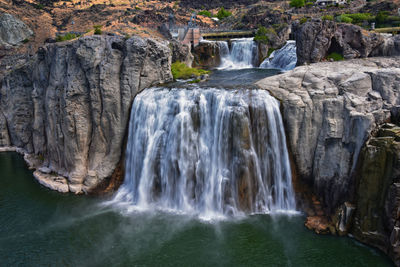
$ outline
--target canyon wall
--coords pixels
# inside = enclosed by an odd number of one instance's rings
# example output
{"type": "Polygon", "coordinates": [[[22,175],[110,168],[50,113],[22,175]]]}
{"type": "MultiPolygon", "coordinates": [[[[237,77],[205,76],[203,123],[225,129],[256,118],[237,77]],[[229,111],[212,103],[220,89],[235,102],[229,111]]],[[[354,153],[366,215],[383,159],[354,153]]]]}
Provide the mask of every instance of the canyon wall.
{"type": "Polygon", "coordinates": [[[328,63],[320,63],[299,67],[289,72],[259,81],[257,85],[266,90],[281,101],[283,115],[289,146],[295,162],[299,179],[306,184],[310,185],[321,201],[327,216],[334,215],[347,201],[356,205],[355,222],[351,229],[359,239],[380,248],[398,260],[399,255],[398,240],[390,245],[390,236],[395,235],[394,239],[398,238],[399,227],[398,223],[400,206],[397,194],[399,177],[396,147],[398,147],[397,139],[391,137],[385,141],[365,143],[375,135],[379,126],[390,121],[398,122],[400,110],[400,58],[392,58],[370,58],[328,63]],[[377,211],[386,209],[391,218],[382,222],[377,211]],[[384,224],[388,226],[378,234],[372,234],[377,230],[384,229],[384,224]],[[378,149],[373,147],[381,143],[382,148],[378,149]],[[375,165],[375,172],[368,171],[375,165]]]}
{"type": "Polygon", "coordinates": [[[18,147],[26,154],[26,158],[37,170],[34,174],[40,182],[58,191],[79,193],[92,190],[111,176],[120,160],[132,102],[134,97],[140,90],[153,85],[171,81],[172,77],[170,69],[172,52],[168,44],[135,37],[126,40],[122,37],[110,36],[90,36],[74,41],[47,45],[39,50],[38,54],[29,64],[12,71],[1,81],[0,100],[0,147],[18,147]]]}

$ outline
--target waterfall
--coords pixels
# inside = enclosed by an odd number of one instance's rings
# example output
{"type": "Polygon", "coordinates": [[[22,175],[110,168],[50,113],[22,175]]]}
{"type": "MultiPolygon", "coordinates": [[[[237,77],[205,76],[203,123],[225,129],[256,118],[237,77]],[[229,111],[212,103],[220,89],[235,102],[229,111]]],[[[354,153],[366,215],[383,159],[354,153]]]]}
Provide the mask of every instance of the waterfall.
{"type": "Polygon", "coordinates": [[[244,38],[242,39],[231,39],[231,48],[229,51],[228,43],[223,41],[217,42],[220,48],[221,64],[219,69],[233,69],[254,68],[258,54],[258,50],[257,45],[253,40],[253,38],[244,38]]]}
{"type": "Polygon", "coordinates": [[[219,216],[288,211],[295,209],[294,194],[291,183],[291,174],[284,130],[279,108],[279,102],[262,90],[228,90],[208,88],[180,89],[152,88],[144,91],[136,96],[132,107],[127,148],[125,181],[113,199],[118,203],[132,204],[139,209],[164,209],[199,215],[207,218],[219,216]]]}
{"type": "Polygon", "coordinates": [[[294,41],[288,41],[282,48],[273,52],[272,53],[269,58],[268,58],[261,63],[260,68],[277,69],[283,70],[285,71],[294,69],[296,65],[297,61],[296,46],[296,42],[294,41]]]}

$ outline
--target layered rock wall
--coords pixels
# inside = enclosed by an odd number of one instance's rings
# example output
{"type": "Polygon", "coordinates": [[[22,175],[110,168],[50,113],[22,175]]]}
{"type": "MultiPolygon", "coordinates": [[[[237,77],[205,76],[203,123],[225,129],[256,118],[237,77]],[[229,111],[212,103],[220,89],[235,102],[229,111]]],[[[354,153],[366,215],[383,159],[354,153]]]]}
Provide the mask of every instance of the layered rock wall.
{"type": "Polygon", "coordinates": [[[68,190],[74,192],[90,191],[111,176],[120,159],[128,122],[131,104],[135,95],[141,90],[147,87],[172,80],[170,69],[171,61],[171,51],[167,43],[160,43],[152,40],[136,37],[126,40],[120,37],[104,36],[83,37],[76,41],[49,45],[39,50],[37,58],[29,64],[6,75],[1,84],[0,99],[0,145],[5,146],[13,146],[21,148],[28,154],[36,155],[33,165],[40,170],[35,174],[40,177],[40,173],[60,175],[68,181],[68,190]]]}

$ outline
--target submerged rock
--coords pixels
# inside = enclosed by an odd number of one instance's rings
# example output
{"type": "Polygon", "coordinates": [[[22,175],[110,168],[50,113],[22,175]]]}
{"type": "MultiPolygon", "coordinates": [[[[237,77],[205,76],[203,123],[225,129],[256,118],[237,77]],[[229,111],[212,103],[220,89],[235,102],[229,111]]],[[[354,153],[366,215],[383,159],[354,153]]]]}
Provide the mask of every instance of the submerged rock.
{"type": "MultiPolygon", "coordinates": [[[[39,155],[42,159],[40,167],[46,167],[59,176],[67,178],[69,189],[77,193],[92,190],[111,176],[121,157],[124,138],[126,134],[130,109],[133,99],[139,91],[152,85],[172,81],[170,69],[171,61],[171,51],[167,43],[162,43],[151,40],[134,37],[127,40],[121,37],[111,36],[90,36],[71,42],[50,44],[40,49],[34,62],[11,72],[1,81],[0,100],[0,141],[2,145],[23,148],[25,153],[39,155]]],[[[61,191],[65,191],[64,185],[61,191]]]]}

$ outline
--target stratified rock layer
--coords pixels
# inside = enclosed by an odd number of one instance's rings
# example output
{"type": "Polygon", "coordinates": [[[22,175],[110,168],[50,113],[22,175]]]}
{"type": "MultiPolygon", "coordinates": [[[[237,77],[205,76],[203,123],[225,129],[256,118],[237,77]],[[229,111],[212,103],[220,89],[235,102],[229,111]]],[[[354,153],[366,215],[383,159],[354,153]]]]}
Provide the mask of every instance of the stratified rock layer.
{"type": "MultiPolygon", "coordinates": [[[[49,45],[39,50],[36,60],[30,64],[9,73],[2,81],[0,95],[0,145],[5,146],[13,146],[21,148],[27,153],[36,155],[40,163],[33,167],[45,169],[67,178],[69,191],[76,192],[89,191],[111,176],[120,159],[128,122],[131,104],[135,95],[144,88],[173,80],[170,70],[171,60],[171,53],[168,43],[161,43],[136,37],[126,40],[120,37],[104,36],[90,36],[71,42],[49,45]]],[[[40,171],[37,171],[35,177],[40,177],[40,171]]],[[[46,173],[46,181],[51,181],[46,173]]],[[[63,186],[61,191],[66,191],[63,186]]]]}

